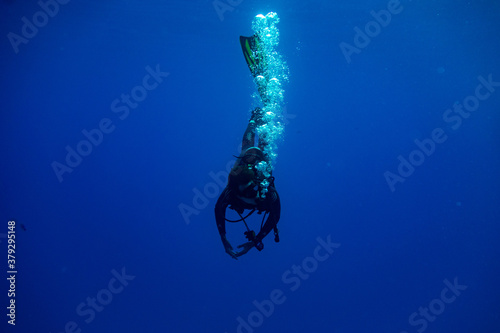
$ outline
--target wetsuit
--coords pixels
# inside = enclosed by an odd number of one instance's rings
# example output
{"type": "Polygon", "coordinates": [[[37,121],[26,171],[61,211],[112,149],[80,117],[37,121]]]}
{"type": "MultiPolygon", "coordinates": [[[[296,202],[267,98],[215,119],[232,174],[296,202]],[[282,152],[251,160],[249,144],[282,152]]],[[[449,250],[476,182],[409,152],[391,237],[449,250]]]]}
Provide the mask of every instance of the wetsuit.
{"type": "Polygon", "coordinates": [[[261,182],[257,179],[250,179],[248,183],[241,183],[241,177],[238,177],[239,173],[247,167],[248,163],[255,163],[255,152],[261,149],[254,147],[250,147],[243,151],[231,171],[229,175],[228,184],[221,194],[217,201],[215,208],[215,214],[216,222],[219,233],[222,237],[226,235],[225,222],[225,215],[227,207],[230,206],[242,215],[244,209],[255,209],[260,212],[264,211],[270,213],[262,228],[255,238],[254,243],[261,243],[262,239],[276,226],[280,218],[280,199],[273,182],[272,177],[268,187],[268,191],[263,199],[259,193],[260,190],[258,184],[261,182]]]}

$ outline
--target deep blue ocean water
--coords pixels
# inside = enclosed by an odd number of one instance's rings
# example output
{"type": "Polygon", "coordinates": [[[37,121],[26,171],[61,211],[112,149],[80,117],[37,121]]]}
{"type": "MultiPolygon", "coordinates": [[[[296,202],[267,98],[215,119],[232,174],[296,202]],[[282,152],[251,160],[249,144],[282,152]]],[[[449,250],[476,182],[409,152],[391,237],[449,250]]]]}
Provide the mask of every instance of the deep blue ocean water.
{"type": "MultiPolygon", "coordinates": [[[[5,1],[0,2],[1,58],[1,132],[0,269],[1,332],[211,332],[452,333],[500,332],[500,204],[500,60],[500,3],[496,1],[374,1],[251,1],[247,0],[133,1],[5,1]],[[285,97],[286,124],[274,174],[281,199],[280,244],[268,236],[262,253],[253,249],[236,261],[224,253],[212,211],[250,115],[255,87],[239,46],[239,35],[250,36],[253,16],[273,11],[279,13],[280,49],[291,71],[285,97]],[[9,296],[7,257],[9,221],[15,221],[15,295],[9,296]],[[15,299],[15,325],[8,324],[9,303],[15,299]]],[[[244,241],[243,224],[228,225],[228,237],[235,247],[244,241]]],[[[255,230],[261,222],[258,215],[248,221],[255,230]]]]}

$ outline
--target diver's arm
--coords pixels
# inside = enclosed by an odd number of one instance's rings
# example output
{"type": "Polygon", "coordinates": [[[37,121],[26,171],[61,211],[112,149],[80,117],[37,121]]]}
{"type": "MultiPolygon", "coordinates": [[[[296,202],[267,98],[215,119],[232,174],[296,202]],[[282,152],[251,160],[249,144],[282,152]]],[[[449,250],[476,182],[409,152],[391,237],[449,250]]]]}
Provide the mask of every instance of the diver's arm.
{"type": "Polygon", "coordinates": [[[269,215],[264,225],[258,235],[249,242],[243,244],[239,246],[242,250],[236,254],[237,257],[241,256],[245,254],[254,247],[261,251],[263,247],[262,239],[267,236],[270,231],[274,229],[280,218],[280,200],[277,192],[274,188],[268,192],[269,207],[269,215]]]}
{"type": "Polygon", "coordinates": [[[215,215],[217,227],[224,247],[226,252],[232,257],[236,259],[236,256],[231,245],[226,237],[225,220],[225,213],[226,209],[229,204],[229,198],[232,192],[226,187],[223,191],[219,197],[215,206],[215,215]]]}
{"type": "Polygon", "coordinates": [[[221,194],[218,199],[215,206],[215,217],[218,230],[221,237],[225,236],[226,232],[225,227],[225,212],[228,205],[229,204],[228,199],[230,194],[230,190],[226,187],[221,194]]]}
{"type": "Polygon", "coordinates": [[[266,237],[274,228],[278,222],[280,218],[280,209],[281,211],[280,203],[280,199],[277,191],[274,189],[268,193],[269,199],[267,200],[271,200],[270,208],[270,212],[268,217],[264,225],[260,231],[255,238],[256,243],[263,241],[261,240],[266,237]]]}

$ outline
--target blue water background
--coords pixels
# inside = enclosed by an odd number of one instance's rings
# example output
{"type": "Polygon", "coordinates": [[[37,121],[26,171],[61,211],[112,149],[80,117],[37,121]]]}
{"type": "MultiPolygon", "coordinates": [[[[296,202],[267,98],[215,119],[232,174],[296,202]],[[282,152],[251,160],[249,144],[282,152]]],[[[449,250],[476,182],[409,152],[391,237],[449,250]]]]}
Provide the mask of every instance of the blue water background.
{"type": "MultiPolygon", "coordinates": [[[[12,1],[0,2],[1,188],[0,212],[1,332],[355,332],[372,333],[429,332],[500,332],[499,241],[500,87],[496,88],[456,129],[442,119],[445,111],[475,93],[479,76],[500,82],[500,4],[496,1],[400,1],[402,10],[347,61],[339,46],[343,42],[354,45],[355,27],[362,29],[375,18],[369,12],[387,9],[388,1],[235,1],[220,17],[211,1],[70,1],[16,51],[7,37],[10,32],[20,35],[24,16],[29,20],[42,8],[36,2],[12,1]],[[215,224],[213,210],[221,185],[210,174],[222,175],[238,149],[252,107],[253,82],[241,52],[238,36],[250,35],[253,16],[275,10],[280,15],[280,49],[290,68],[290,81],[286,86],[286,127],[274,174],[281,199],[280,244],[274,243],[270,234],[261,253],[254,249],[236,262],[224,252],[215,224]],[[107,117],[114,129],[60,181],[53,169],[54,160],[64,165],[68,146],[74,150],[85,137],[81,131],[94,129],[107,117]],[[442,128],[447,138],[408,175],[391,190],[384,173],[398,174],[399,155],[406,159],[418,148],[414,140],[428,140],[435,129],[442,128]],[[142,84],[148,67],[170,73],[122,120],[110,104],[142,84]],[[7,221],[16,220],[16,326],[7,325],[7,221]],[[446,281],[466,286],[452,302],[441,301],[446,281]],[[133,276],[119,292],[111,293],[109,285],[119,288],[113,271],[133,276]],[[418,324],[409,322],[411,315],[431,305],[438,314],[430,320],[417,313],[418,324]],[[316,251],[319,238],[340,244],[331,254],[316,251]],[[98,296],[106,304],[94,312],[85,302],[98,296]],[[281,292],[280,304],[269,306],[271,292],[281,292]],[[293,273],[293,266],[304,267],[309,273],[293,273]],[[260,312],[254,301],[269,307],[260,312]],[[319,252],[323,261],[312,258],[319,252]]],[[[243,241],[244,225],[229,225],[228,236],[234,247],[243,241]]],[[[249,222],[255,230],[260,222],[258,216],[249,222]]],[[[444,291],[448,301],[455,294],[444,291]]]]}

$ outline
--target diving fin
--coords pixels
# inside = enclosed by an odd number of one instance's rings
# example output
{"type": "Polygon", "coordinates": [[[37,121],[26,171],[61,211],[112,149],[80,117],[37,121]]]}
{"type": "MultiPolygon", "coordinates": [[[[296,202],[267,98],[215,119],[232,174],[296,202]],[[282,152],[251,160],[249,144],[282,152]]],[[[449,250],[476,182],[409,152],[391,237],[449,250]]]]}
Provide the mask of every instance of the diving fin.
{"type": "Polygon", "coordinates": [[[262,58],[262,51],[260,48],[259,43],[260,43],[258,35],[254,34],[253,36],[249,37],[240,36],[240,42],[245,59],[253,77],[258,87],[258,91],[262,101],[263,101],[264,105],[267,104],[268,100],[266,96],[266,88],[267,82],[265,70],[265,64],[262,58]]]}
{"type": "Polygon", "coordinates": [[[252,35],[254,36],[248,37],[240,36],[240,42],[245,59],[252,74],[254,78],[258,76],[263,74],[262,64],[261,63],[261,59],[259,59],[259,55],[258,51],[259,47],[259,40],[257,35],[252,35]]]}

